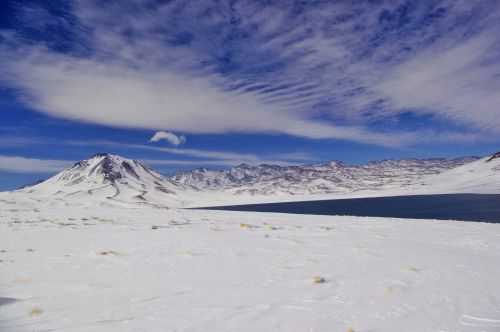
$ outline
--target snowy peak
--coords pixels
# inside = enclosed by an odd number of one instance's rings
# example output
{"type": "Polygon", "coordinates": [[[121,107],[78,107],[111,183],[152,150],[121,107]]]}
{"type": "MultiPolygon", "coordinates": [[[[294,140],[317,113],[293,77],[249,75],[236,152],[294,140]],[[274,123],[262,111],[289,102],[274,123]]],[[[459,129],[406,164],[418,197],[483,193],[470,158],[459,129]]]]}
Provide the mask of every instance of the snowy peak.
{"type": "Polygon", "coordinates": [[[83,204],[95,202],[100,203],[104,202],[116,204],[146,204],[158,206],[179,206],[179,198],[176,193],[183,187],[172,182],[136,160],[128,159],[117,155],[105,153],[99,153],[85,160],[79,161],[69,168],[43,182],[20,190],[23,192],[74,203],[75,201],[83,204]]]}
{"type": "Polygon", "coordinates": [[[69,184],[73,183],[77,183],[83,180],[92,180],[98,183],[115,183],[118,181],[130,178],[141,182],[141,178],[146,177],[144,180],[152,180],[150,179],[162,180],[162,176],[151,170],[138,161],[127,159],[117,155],[104,153],[99,153],[86,160],[75,163],[73,167],[60,173],[58,180],[65,181],[69,184]]]}
{"type": "Polygon", "coordinates": [[[488,162],[492,161],[496,159],[500,159],[500,152],[496,152],[498,153],[495,153],[487,159],[487,163],[488,162]]]}

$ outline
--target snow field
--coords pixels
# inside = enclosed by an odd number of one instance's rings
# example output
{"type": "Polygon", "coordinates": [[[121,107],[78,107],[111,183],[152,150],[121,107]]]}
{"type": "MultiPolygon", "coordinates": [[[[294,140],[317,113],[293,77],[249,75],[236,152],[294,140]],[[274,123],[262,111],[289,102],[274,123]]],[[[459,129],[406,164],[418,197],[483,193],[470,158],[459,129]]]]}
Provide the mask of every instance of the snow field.
{"type": "Polygon", "coordinates": [[[50,207],[33,208],[29,205],[6,208],[3,203],[0,216],[0,298],[18,300],[0,305],[0,330],[11,331],[361,331],[500,331],[500,225],[446,221],[407,220],[186,210],[50,207]]]}

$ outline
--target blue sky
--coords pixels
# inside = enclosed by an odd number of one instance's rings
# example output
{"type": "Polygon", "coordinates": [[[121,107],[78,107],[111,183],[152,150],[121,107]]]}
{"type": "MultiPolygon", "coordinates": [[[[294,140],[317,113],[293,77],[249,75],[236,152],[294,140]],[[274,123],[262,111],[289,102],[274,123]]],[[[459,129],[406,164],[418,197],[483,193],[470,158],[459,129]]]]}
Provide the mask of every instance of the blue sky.
{"type": "Polygon", "coordinates": [[[312,163],[335,159],[357,164],[376,159],[442,157],[488,154],[499,149],[500,127],[500,2],[487,0],[405,1],[401,0],[311,1],[179,1],[129,0],[21,1],[6,0],[0,3],[0,189],[9,189],[48,175],[96,152],[108,151],[143,160],[164,173],[202,166],[220,168],[245,162],[250,164],[269,163],[291,164],[312,163]]]}

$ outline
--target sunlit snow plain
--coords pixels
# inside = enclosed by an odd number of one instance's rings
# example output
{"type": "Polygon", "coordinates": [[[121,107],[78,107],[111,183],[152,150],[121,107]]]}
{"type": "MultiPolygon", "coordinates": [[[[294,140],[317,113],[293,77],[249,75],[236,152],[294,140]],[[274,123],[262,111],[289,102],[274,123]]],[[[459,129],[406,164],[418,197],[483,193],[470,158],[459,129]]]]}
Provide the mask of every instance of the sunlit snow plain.
{"type": "Polygon", "coordinates": [[[469,222],[319,216],[144,208],[140,209],[73,207],[54,207],[3,200],[0,204],[0,312],[0,331],[357,331],[500,331],[500,225],[469,222]]]}
{"type": "MultiPolygon", "coordinates": [[[[168,207],[217,205],[256,200],[260,202],[278,199],[274,196],[239,197],[227,193],[184,191],[137,163],[115,156],[98,156],[88,161],[82,162],[37,186],[10,193],[0,193],[0,331],[253,331],[425,332],[500,331],[500,224],[472,222],[278,214],[178,209],[168,207]],[[113,183],[103,182],[104,170],[111,176],[120,170],[123,177],[113,183]],[[134,165],[136,178],[121,168],[134,165]]],[[[399,194],[468,192],[500,193],[500,159],[485,158],[418,182],[415,186],[374,192],[355,192],[328,198],[399,194]]],[[[299,199],[291,196],[279,200],[299,199]]]]}

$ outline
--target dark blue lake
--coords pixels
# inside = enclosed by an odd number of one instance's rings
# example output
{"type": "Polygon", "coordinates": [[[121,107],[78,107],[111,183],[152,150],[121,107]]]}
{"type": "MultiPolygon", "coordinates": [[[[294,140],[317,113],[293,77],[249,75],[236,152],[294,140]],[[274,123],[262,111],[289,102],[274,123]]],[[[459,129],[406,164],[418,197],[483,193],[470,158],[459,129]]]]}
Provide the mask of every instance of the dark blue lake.
{"type": "Polygon", "coordinates": [[[436,195],[421,195],[362,198],[327,200],[272,203],[225,206],[207,207],[201,209],[239,211],[268,212],[318,215],[340,215],[359,216],[405,218],[422,219],[435,219],[471,221],[477,221],[493,223],[500,223],[500,195],[488,194],[440,194],[436,195]]]}

